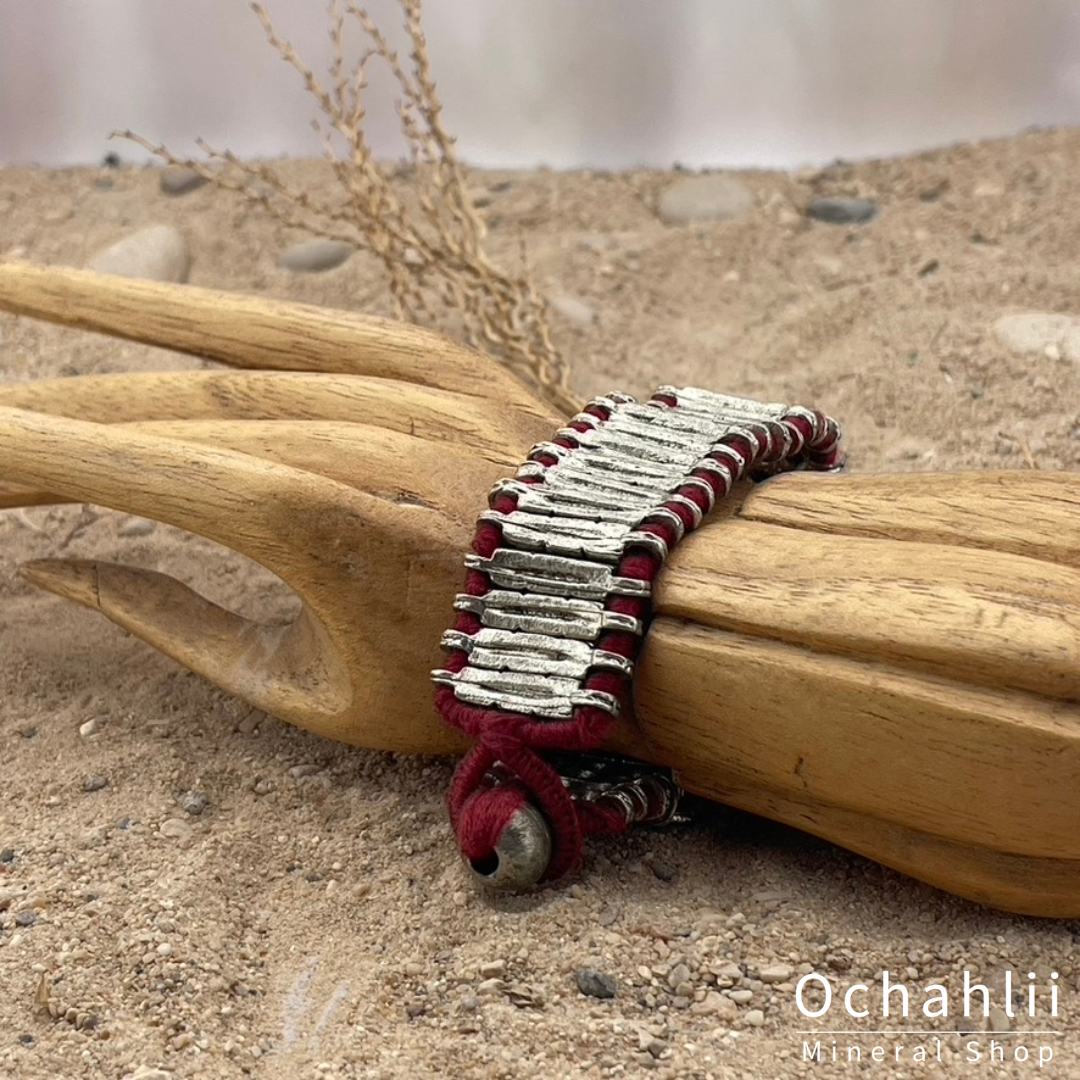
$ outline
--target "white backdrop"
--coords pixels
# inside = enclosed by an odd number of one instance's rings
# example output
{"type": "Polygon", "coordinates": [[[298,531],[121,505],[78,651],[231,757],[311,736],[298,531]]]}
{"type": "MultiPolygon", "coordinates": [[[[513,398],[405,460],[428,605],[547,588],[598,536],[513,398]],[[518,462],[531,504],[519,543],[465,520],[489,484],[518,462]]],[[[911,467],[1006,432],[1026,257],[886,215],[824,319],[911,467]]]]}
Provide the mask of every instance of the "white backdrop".
{"type": "MultiPolygon", "coordinates": [[[[1012,133],[1032,124],[1080,123],[1080,5],[1074,0],[426,0],[428,39],[448,121],[466,160],[479,165],[572,167],[794,165],[893,153],[959,140],[1012,133]]],[[[137,159],[133,146],[107,142],[110,129],[127,127],[185,150],[197,134],[248,157],[319,153],[308,124],[313,112],[294,76],[270,50],[245,0],[0,0],[0,162],[57,165],[98,162],[110,149],[137,159]]],[[[279,26],[314,67],[326,57],[326,24],[324,0],[266,0],[279,26]]],[[[378,109],[368,127],[382,154],[397,152],[393,117],[378,109]]],[[[384,27],[400,22],[393,0],[373,0],[369,7],[384,27]]]]}

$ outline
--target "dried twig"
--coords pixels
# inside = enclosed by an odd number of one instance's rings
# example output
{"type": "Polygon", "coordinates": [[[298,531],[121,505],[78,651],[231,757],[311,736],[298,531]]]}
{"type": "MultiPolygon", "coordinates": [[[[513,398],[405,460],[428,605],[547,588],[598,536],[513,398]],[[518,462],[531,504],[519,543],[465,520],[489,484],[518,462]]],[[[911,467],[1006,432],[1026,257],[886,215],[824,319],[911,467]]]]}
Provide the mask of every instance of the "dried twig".
{"type": "Polygon", "coordinates": [[[329,0],[331,59],[328,83],[324,83],[277,32],[263,5],[251,4],[274,50],[298,73],[322,116],[312,122],[339,183],[341,198],[330,202],[290,184],[266,163],[243,161],[227,149],[218,149],[198,140],[205,159],[185,159],[131,131],[117,132],[169,164],[185,166],[221,188],[236,192],[286,224],[367,248],[382,261],[399,318],[461,334],[469,344],[485,349],[564,411],[577,408],[568,388],[568,367],[550,338],[545,300],[526,272],[514,277],[494,266],[483,250],[484,227],[469,197],[465,173],[441,119],[442,107],[434,83],[421,22],[421,0],[400,0],[410,47],[408,68],[366,11],[352,0],[329,0]],[[407,201],[393,188],[392,170],[375,161],[364,131],[369,68],[376,60],[387,66],[401,94],[395,108],[411,153],[413,184],[407,201]],[[354,62],[347,61],[347,36],[352,26],[358,27],[366,45],[354,62]]]}

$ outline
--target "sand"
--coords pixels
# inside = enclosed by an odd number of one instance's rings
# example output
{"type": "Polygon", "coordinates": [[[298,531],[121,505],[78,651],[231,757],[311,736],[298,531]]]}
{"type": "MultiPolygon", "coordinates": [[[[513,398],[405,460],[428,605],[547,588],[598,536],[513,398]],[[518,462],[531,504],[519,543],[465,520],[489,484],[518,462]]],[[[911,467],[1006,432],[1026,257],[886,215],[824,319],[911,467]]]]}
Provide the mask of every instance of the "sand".
{"type": "MultiPolygon", "coordinates": [[[[533,896],[495,900],[476,894],[457,858],[442,802],[453,763],[344,749],[264,718],[93,614],[36,591],[17,575],[20,562],[50,555],[97,557],[168,570],[219,601],[255,616],[287,614],[293,601],[265,572],[208,542],[107,511],[46,507],[0,513],[0,988],[0,1077],[401,1077],[706,1077],[1035,1075],[1037,1061],[1015,1062],[1016,1047],[1055,1054],[1041,1075],[1080,1077],[1080,924],[1013,917],[953,898],[823,842],[719,808],[697,824],[592,844],[578,881],[533,896]],[[1004,971],[1040,986],[1037,1015],[1007,1020],[1014,1028],[1063,1034],[1002,1036],[1006,1063],[987,1064],[991,1036],[837,1036],[841,1061],[805,1062],[802,1029],[882,1026],[874,1018],[846,1023],[841,1004],[811,1023],[795,1007],[794,984],[810,971],[880,986],[883,968],[910,989],[916,1013],[890,1026],[949,1028],[918,1016],[927,982],[962,990],[964,969],[990,985],[1000,1008],[1004,971]],[[583,997],[574,978],[585,967],[615,979],[615,999],[583,997]],[[1050,972],[1058,972],[1060,1017],[1048,1017],[1050,972]],[[845,1064],[849,1043],[863,1047],[863,1066],[845,1064]],[[965,1064],[973,1038],[983,1057],[965,1064]]],[[[754,207],[736,219],[671,228],[654,211],[671,173],[477,174],[496,258],[515,259],[522,240],[540,284],[589,306],[595,322],[554,326],[582,396],[616,387],[639,393],[662,381],[816,404],[843,420],[853,469],[1080,468],[1080,366],[1053,346],[1023,356],[1004,347],[991,328],[1002,315],[1031,310],[1080,314],[1080,132],[1061,131],[797,174],[743,173],[754,207]],[[852,227],[809,222],[802,211],[815,195],[869,196],[882,207],[874,222],[852,227]]],[[[0,254],[74,266],[143,224],[174,223],[190,242],[193,283],[390,314],[378,267],[362,253],[326,274],[294,275],[275,266],[283,248],[302,238],[212,187],[168,198],[152,169],[0,170],[0,254]]],[[[199,366],[193,359],[4,316],[0,320],[0,380],[199,366]]],[[[309,187],[331,182],[319,162],[287,166],[309,187]]]]}

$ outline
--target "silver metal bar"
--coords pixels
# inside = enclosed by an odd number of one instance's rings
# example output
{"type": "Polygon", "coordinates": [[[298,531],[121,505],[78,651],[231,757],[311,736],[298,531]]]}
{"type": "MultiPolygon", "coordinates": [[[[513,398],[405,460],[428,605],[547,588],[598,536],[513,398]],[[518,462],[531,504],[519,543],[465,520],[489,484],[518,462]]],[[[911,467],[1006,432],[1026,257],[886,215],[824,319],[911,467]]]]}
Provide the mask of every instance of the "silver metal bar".
{"type": "Polygon", "coordinates": [[[595,642],[603,631],[619,631],[640,635],[643,630],[641,621],[625,614],[606,611],[599,601],[547,595],[537,595],[494,589],[480,597],[460,593],[455,602],[455,609],[475,613],[484,625],[507,630],[519,630],[595,642]]]}
{"type": "Polygon", "coordinates": [[[471,554],[465,558],[466,567],[487,573],[496,585],[506,588],[588,599],[601,599],[610,595],[649,596],[650,588],[647,582],[614,575],[609,567],[595,562],[508,548],[498,548],[490,559],[471,554]]]}
{"type": "Polygon", "coordinates": [[[454,606],[477,615],[483,628],[471,636],[451,629],[442,639],[446,648],[466,651],[469,660],[459,673],[437,672],[436,680],[453,686],[458,699],[472,704],[512,710],[543,718],[567,718],[578,705],[591,704],[616,712],[615,698],[583,689],[589,670],[601,667],[631,676],[633,663],[622,654],[597,647],[608,632],[644,633],[641,620],[606,609],[613,596],[649,598],[651,584],[616,572],[623,555],[641,549],[663,562],[669,551],[663,538],[643,529],[646,523],[664,523],[679,540],[686,529],[684,517],[696,528],[715,502],[714,487],[700,474],[707,474],[726,490],[762,457],[789,457],[798,440],[780,421],[786,416],[800,416],[819,429],[816,413],[796,408],[693,389],[660,388],[675,404],[654,400],[639,404],[626,394],[612,393],[589,403],[600,415],[583,412],[556,435],[571,445],[536,443],[514,478],[500,480],[491,491],[492,501],[508,497],[515,503],[512,511],[489,510],[482,518],[500,526],[503,541],[489,558],[469,554],[465,566],[486,573],[493,587],[483,596],[459,595],[454,606]],[[727,443],[735,435],[750,443],[750,459],[727,443]],[[702,494],[707,511],[681,491],[682,487],[702,494]]]}

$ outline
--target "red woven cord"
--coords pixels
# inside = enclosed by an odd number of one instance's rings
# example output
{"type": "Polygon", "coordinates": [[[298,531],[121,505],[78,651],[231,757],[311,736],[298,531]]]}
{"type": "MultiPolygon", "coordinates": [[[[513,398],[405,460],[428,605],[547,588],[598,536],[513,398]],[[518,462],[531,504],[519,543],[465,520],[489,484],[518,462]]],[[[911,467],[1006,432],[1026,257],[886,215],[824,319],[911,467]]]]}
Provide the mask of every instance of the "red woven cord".
{"type": "MultiPolygon", "coordinates": [[[[578,707],[570,720],[547,721],[516,713],[469,706],[457,700],[451,687],[441,685],[436,692],[436,708],[445,720],[478,741],[456,769],[448,799],[450,816],[463,854],[481,870],[494,856],[500,837],[515,814],[530,800],[544,816],[552,835],[552,856],[544,880],[557,880],[579,864],[586,835],[617,835],[627,828],[626,816],[611,806],[572,799],[557,772],[535,751],[553,749],[583,752],[601,747],[615,721],[607,711],[593,707],[578,707]],[[492,770],[497,768],[510,779],[492,780],[492,770]]],[[[756,469],[778,470],[804,461],[815,468],[832,468],[842,462],[837,424],[820,413],[800,414],[785,418],[778,424],[759,425],[759,443],[735,433],[722,440],[746,461],[740,468],[723,455],[716,456],[729,470],[732,484],[756,469]]],[[[662,565],[650,550],[631,548],[615,566],[615,575],[652,583],[662,565]]],[[[586,677],[585,688],[606,692],[624,702],[629,695],[628,679],[621,673],[600,668],[586,677]]],[[[629,632],[609,631],[597,643],[597,648],[634,660],[643,639],[629,632]]],[[[648,598],[612,595],[605,603],[606,609],[646,622],[651,608],[648,598]]],[[[479,523],[472,547],[479,556],[490,558],[502,543],[502,529],[493,522],[479,523]]],[[[645,521],[638,530],[660,537],[671,551],[680,539],[669,521],[645,521]]],[[[717,502],[726,496],[731,484],[710,470],[695,470],[691,474],[709,485],[717,502]]],[[[480,597],[491,589],[491,581],[485,573],[473,570],[467,574],[464,592],[480,597]]],[[[663,505],[681,521],[685,532],[693,531],[696,516],[684,503],[672,501],[663,505]]],[[[471,636],[482,628],[481,620],[471,612],[458,612],[454,629],[471,636]]],[[[575,421],[552,442],[571,451],[578,446],[570,431],[590,431],[588,422],[575,421]]],[[[710,509],[706,494],[695,484],[676,489],[705,514],[710,509]]],[[[468,665],[467,653],[451,649],[444,666],[455,673],[468,665]]],[[[506,514],[516,509],[516,496],[500,495],[492,499],[492,509],[506,514]]],[[[604,422],[610,415],[610,409],[593,405],[586,412],[604,422]]],[[[545,465],[556,464],[556,456],[539,451],[533,459],[545,465]]],[[[653,400],[675,406],[675,398],[658,394],[653,400]]]]}

